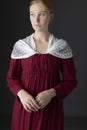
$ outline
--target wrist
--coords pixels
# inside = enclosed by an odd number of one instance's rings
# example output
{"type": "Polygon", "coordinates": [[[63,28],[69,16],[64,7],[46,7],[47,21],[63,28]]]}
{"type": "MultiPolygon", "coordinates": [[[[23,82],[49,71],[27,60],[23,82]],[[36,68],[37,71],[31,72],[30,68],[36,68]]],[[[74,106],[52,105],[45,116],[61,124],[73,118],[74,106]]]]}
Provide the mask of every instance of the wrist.
{"type": "Polygon", "coordinates": [[[50,95],[51,93],[52,98],[56,96],[56,92],[54,88],[50,88],[52,89],[49,89],[50,95]]]}
{"type": "Polygon", "coordinates": [[[17,93],[18,98],[19,97],[20,99],[20,97],[24,92],[26,90],[22,89],[17,93]]]}

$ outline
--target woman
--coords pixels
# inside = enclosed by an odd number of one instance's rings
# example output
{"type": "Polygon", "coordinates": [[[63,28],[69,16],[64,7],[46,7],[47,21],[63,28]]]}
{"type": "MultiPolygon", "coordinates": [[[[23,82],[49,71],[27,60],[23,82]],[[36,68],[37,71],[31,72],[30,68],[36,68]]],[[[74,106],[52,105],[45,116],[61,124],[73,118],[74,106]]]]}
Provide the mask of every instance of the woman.
{"type": "Polygon", "coordinates": [[[7,78],[8,85],[13,94],[16,96],[14,107],[12,122],[12,130],[63,130],[64,126],[64,122],[63,99],[74,89],[77,84],[75,67],[74,64],[72,51],[66,41],[62,39],[55,38],[54,35],[49,32],[48,28],[51,21],[53,17],[53,12],[50,1],[44,0],[32,0],[30,3],[29,9],[30,15],[30,21],[32,26],[34,30],[34,33],[21,40],[18,40],[15,44],[12,51],[10,65],[8,73],[7,78]]]}

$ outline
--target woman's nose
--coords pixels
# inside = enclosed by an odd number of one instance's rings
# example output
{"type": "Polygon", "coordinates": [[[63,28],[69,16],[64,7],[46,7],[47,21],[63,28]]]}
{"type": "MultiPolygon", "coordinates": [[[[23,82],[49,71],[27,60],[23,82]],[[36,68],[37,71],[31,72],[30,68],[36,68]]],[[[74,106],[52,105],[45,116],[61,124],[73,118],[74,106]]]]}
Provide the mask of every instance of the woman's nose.
{"type": "Polygon", "coordinates": [[[38,14],[36,17],[36,22],[39,22],[40,20],[38,14]]]}

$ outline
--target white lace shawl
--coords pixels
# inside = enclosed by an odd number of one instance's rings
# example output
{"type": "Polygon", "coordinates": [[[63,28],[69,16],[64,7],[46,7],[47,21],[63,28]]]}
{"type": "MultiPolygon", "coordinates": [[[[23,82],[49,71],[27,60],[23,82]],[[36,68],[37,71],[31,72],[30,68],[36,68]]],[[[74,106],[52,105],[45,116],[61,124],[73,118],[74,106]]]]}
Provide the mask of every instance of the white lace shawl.
{"type": "MultiPolygon", "coordinates": [[[[11,58],[16,59],[20,59],[27,58],[35,54],[40,54],[40,53],[36,51],[36,47],[33,37],[34,34],[30,34],[32,35],[28,36],[25,38],[21,40],[19,40],[15,43],[11,54],[11,58]]],[[[49,43],[48,47],[47,52],[43,53],[46,54],[48,54],[61,58],[65,59],[70,58],[73,56],[71,48],[69,46],[65,40],[61,39],[55,38],[53,34],[51,34],[49,38],[49,43]]]]}

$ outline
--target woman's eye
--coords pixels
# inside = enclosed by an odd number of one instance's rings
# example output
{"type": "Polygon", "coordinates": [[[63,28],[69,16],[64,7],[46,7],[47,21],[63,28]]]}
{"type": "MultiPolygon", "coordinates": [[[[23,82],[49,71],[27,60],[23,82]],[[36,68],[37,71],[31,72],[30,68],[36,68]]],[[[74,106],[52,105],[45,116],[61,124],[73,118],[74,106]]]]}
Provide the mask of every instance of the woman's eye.
{"type": "Polygon", "coordinates": [[[36,15],[32,13],[29,15],[33,17],[36,15]]]}
{"type": "Polygon", "coordinates": [[[40,13],[40,16],[46,16],[46,14],[44,13],[40,13]]]}

